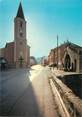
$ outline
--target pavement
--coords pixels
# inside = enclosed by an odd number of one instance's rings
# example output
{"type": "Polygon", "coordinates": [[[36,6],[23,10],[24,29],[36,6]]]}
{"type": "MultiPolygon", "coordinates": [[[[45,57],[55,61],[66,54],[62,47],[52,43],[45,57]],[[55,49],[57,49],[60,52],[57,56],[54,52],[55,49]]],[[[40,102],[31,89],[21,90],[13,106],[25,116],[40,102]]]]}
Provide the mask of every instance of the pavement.
{"type": "Polygon", "coordinates": [[[66,72],[66,71],[55,68],[53,69],[52,67],[52,71],[55,75],[55,76],[59,77],[59,76],[63,77],[67,75],[78,75],[82,74],[82,73],[74,72],[66,72]]]}
{"type": "Polygon", "coordinates": [[[18,117],[22,116],[31,117],[57,117],[57,113],[55,108],[55,104],[54,102],[52,93],[49,85],[48,78],[50,75],[50,71],[48,67],[45,68],[40,65],[35,65],[37,66],[33,66],[30,70],[28,69],[16,69],[8,71],[2,72],[0,72],[0,115],[3,116],[14,116],[18,117]]]}

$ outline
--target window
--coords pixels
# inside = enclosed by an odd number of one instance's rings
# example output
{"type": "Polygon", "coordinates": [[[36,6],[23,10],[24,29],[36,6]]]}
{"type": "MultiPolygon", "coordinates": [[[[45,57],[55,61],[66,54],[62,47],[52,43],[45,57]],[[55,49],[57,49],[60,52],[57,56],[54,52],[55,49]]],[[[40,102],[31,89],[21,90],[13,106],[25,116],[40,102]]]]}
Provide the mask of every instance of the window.
{"type": "Polygon", "coordinates": [[[23,37],[23,33],[21,31],[20,36],[23,37]]]}
{"type": "Polygon", "coordinates": [[[22,21],[20,21],[20,22],[20,26],[22,29],[23,25],[22,21]]]}

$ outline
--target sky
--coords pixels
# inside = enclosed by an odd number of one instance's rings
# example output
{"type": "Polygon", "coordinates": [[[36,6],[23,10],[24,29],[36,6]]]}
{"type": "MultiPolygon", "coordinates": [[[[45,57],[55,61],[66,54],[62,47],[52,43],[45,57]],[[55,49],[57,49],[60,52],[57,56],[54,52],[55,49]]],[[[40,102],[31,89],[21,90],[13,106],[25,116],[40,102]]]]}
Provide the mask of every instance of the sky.
{"type": "Polygon", "coordinates": [[[6,42],[10,42],[14,40],[14,19],[17,13],[18,8],[20,1],[22,2],[24,13],[27,23],[27,41],[28,45],[30,45],[31,56],[39,57],[43,56],[47,56],[52,48],[55,48],[57,44],[57,34],[59,38],[59,45],[63,43],[68,40],[71,41],[71,42],[79,45],[82,46],[82,0],[4,0],[0,0],[0,48],[2,48],[5,46],[6,42]]]}

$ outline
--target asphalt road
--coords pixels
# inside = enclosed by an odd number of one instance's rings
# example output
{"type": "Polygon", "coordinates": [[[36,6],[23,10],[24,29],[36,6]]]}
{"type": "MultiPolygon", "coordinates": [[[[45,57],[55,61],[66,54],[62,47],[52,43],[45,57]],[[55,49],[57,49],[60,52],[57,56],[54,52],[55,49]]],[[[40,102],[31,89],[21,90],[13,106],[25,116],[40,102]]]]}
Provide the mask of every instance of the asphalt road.
{"type": "Polygon", "coordinates": [[[31,70],[25,69],[18,69],[2,72],[0,72],[0,117],[1,115],[8,116],[18,116],[35,117],[57,117],[56,111],[55,109],[55,105],[53,99],[53,98],[50,87],[48,81],[48,77],[50,74],[50,72],[48,68],[44,68],[41,66],[38,65],[33,67],[32,68],[31,70]]]}

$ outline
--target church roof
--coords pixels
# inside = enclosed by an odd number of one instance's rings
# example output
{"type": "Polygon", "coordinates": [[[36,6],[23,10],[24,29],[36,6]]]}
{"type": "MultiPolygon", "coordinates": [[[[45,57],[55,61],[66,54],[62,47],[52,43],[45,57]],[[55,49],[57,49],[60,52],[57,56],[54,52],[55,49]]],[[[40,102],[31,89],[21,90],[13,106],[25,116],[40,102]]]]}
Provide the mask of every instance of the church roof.
{"type": "MultiPolygon", "coordinates": [[[[69,47],[67,46],[77,49],[82,49],[82,47],[78,45],[68,41],[66,42],[65,42],[59,46],[58,47],[59,48],[61,48],[62,46],[69,47]]],[[[53,49],[55,50],[57,47],[55,48],[53,49]]]]}
{"type": "MultiPolygon", "coordinates": [[[[66,42],[63,44],[62,44],[59,46],[58,47],[59,48],[61,49],[62,47],[67,48],[68,47],[75,52],[78,53],[78,51],[82,51],[82,47],[76,44],[72,43],[68,41],[66,42]]],[[[54,47],[54,53],[57,49],[57,47],[55,49],[54,47]]],[[[53,49],[52,48],[52,50],[53,50],[53,49]]]]}
{"type": "Polygon", "coordinates": [[[9,46],[14,47],[14,42],[8,42],[10,43],[6,43],[5,48],[9,46]]]}
{"type": "Polygon", "coordinates": [[[25,19],[24,16],[23,10],[21,2],[20,2],[17,14],[16,18],[17,17],[24,19],[25,19]]]}

